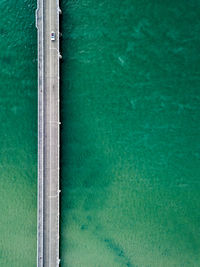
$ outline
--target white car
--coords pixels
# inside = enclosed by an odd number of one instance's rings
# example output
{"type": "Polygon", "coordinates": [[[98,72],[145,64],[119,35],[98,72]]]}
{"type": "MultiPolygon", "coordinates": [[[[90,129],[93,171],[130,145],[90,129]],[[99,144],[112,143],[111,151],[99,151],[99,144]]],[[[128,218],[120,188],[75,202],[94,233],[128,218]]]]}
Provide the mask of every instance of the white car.
{"type": "Polygon", "coordinates": [[[56,37],[55,32],[52,31],[51,34],[51,41],[55,41],[56,37]]]}

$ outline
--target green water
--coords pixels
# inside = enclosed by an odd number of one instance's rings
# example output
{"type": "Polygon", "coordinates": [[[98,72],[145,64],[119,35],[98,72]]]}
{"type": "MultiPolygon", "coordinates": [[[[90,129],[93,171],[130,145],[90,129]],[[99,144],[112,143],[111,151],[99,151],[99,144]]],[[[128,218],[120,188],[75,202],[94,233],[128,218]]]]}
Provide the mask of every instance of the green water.
{"type": "Polygon", "coordinates": [[[200,1],[185,1],[181,0],[169,1],[119,0],[102,1],[93,0],[78,1],[62,1],[63,17],[62,33],[63,31],[62,52],[63,56],[62,75],[62,201],[61,250],[62,266],[73,267],[114,267],[121,266],[137,267],[167,267],[200,266],[200,183],[199,179],[200,175],[200,57],[200,1]]]}
{"type": "MultiPolygon", "coordinates": [[[[61,90],[62,140],[61,163],[62,171],[61,184],[62,188],[61,211],[61,267],[198,267],[200,263],[200,181],[200,122],[200,52],[200,1],[194,0],[187,1],[181,0],[168,1],[120,0],[101,1],[93,0],[62,0],[62,71],[61,90]]],[[[36,266],[36,211],[37,167],[37,46],[34,14],[36,6],[36,0],[0,0],[0,33],[1,37],[0,72],[0,258],[0,267],[23,267],[36,266]]]]}
{"type": "Polygon", "coordinates": [[[0,46],[0,138],[0,267],[21,267],[36,266],[36,211],[37,157],[37,64],[36,60],[37,52],[36,29],[35,31],[34,10],[37,4],[32,0],[23,1],[8,0],[6,1],[0,0],[0,35],[1,39],[0,46]]]}

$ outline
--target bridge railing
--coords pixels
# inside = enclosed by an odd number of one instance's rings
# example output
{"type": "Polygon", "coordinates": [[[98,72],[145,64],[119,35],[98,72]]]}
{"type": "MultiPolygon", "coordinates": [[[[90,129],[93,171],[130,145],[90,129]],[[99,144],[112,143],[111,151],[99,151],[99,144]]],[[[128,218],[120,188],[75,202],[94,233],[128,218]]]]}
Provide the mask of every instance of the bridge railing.
{"type": "Polygon", "coordinates": [[[43,239],[44,235],[44,177],[44,150],[43,152],[44,146],[44,15],[43,17],[44,11],[44,6],[43,0],[37,0],[36,20],[36,24],[38,40],[38,183],[37,206],[37,267],[44,267],[43,251],[44,253],[44,243],[43,239]]]}

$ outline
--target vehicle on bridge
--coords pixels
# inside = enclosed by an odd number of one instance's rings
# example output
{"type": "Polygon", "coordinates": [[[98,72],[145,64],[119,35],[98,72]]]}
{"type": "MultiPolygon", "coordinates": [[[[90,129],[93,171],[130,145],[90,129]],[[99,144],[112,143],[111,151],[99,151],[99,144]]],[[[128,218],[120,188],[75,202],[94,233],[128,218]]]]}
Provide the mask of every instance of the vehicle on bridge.
{"type": "Polygon", "coordinates": [[[51,33],[51,41],[55,41],[56,37],[55,32],[53,30],[51,33]]]}

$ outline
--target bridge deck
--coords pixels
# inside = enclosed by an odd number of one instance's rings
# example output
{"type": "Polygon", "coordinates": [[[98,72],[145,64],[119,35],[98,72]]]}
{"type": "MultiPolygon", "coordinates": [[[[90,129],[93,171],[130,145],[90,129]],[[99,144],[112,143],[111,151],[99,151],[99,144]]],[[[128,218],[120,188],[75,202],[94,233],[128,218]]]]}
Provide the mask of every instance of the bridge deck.
{"type": "Polygon", "coordinates": [[[38,5],[36,13],[36,24],[38,32],[38,224],[37,247],[37,267],[55,267],[59,265],[59,126],[60,122],[59,113],[59,0],[38,0],[38,5]],[[56,41],[51,41],[51,31],[55,32],[56,37],[56,41]]]}

